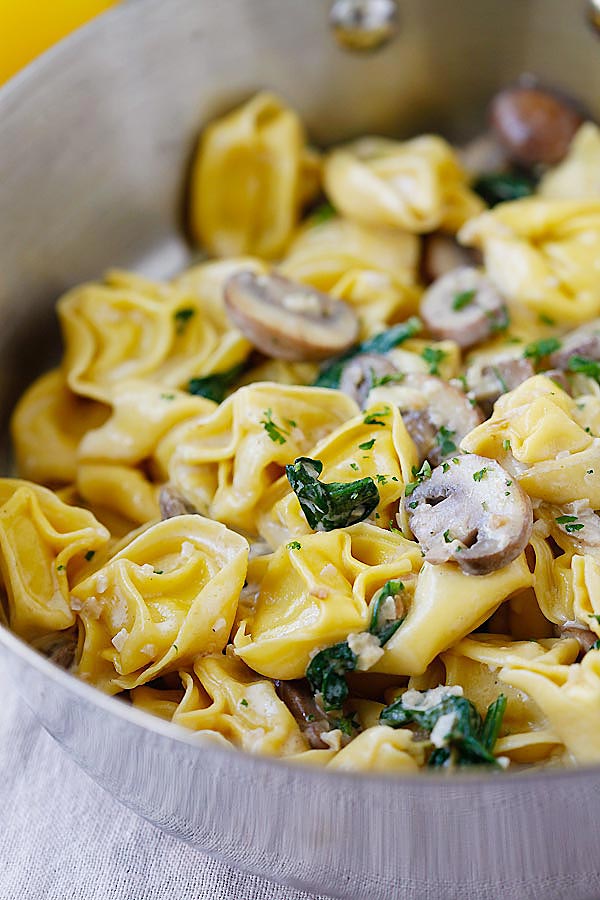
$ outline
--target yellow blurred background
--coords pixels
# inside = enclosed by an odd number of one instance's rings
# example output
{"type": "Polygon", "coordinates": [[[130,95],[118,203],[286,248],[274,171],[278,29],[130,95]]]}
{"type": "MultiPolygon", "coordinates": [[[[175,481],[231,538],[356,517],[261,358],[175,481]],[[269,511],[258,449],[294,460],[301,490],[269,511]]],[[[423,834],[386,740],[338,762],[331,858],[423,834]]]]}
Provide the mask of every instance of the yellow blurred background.
{"type": "Polygon", "coordinates": [[[61,38],[101,12],[116,4],[117,0],[0,0],[0,84],[4,82],[30,61],[61,38]]]}

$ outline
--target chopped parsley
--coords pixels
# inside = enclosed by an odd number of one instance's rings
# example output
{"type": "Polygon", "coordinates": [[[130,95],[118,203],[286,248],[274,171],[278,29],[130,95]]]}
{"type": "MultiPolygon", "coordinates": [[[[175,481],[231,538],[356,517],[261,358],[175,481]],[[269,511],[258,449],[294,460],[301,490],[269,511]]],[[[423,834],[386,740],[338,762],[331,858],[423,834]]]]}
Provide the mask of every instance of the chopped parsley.
{"type": "Polygon", "coordinates": [[[336,482],[324,483],[318,480],[323,470],[323,462],[305,457],[300,457],[292,464],[286,466],[286,474],[291,486],[295,493],[309,525],[312,529],[320,531],[329,531],[348,526],[364,520],[377,508],[380,499],[378,489],[372,478],[368,477],[345,483],[336,482]]]}
{"type": "Polygon", "coordinates": [[[290,550],[300,550],[301,546],[300,542],[294,540],[286,544],[286,548],[290,550]]]}
{"type": "Polygon", "coordinates": [[[445,543],[451,543],[454,539],[451,535],[449,529],[447,529],[443,534],[443,536],[445,543]]]}
{"type": "Polygon", "coordinates": [[[387,405],[381,410],[377,410],[373,412],[366,415],[363,420],[364,424],[368,425],[372,425],[385,426],[386,423],[380,420],[378,417],[383,417],[389,415],[391,410],[387,405]]]}
{"type": "Polygon", "coordinates": [[[245,368],[245,363],[241,363],[223,372],[204,376],[191,378],[188,383],[187,389],[190,394],[204,397],[217,403],[221,403],[224,399],[228,389],[232,387],[245,368]]]}
{"type": "Polygon", "coordinates": [[[488,470],[488,467],[483,467],[482,469],[478,471],[473,473],[473,480],[477,482],[481,482],[485,476],[488,470]]]}
{"type": "Polygon", "coordinates": [[[451,465],[447,462],[443,462],[442,465],[442,469],[443,473],[445,473],[449,470],[450,466],[451,465]]]}
{"type": "Polygon", "coordinates": [[[85,553],[85,557],[84,557],[86,561],[91,561],[94,556],[96,551],[92,550],[90,550],[85,553]]]}
{"type": "Polygon", "coordinates": [[[511,451],[511,443],[510,439],[505,439],[503,442],[503,448],[506,452],[511,451]]]}
{"type": "Polygon", "coordinates": [[[158,575],[160,575],[164,574],[164,570],[160,570],[154,569],[153,572],[153,574],[158,575]]]}
{"type": "Polygon", "coordinates": [[[176,311],[174,315],[176,334],[181,335],[185,330],[190,319],[195,315],[196,311],[193,307],[183,308],[176,311]]]}
{"type": "Polygon", "coordinates": [[[240,705],[244,707],[248,707],[249,705],[249,704],[246,698],[242,698],[240,701],[240,705]]]}
{"type": "Polygon", "coordinates": [[[422,329],[422,322],[416,317],[411,317],[406,322],[398,324],[387,330],[380,333],[357,344],[343,354],[324,366],[316,380],[314,386],[337,389],[340,383],[340,379],[345,365],[349,360],[361,354],[371,353],[384,355],[410,338],[414,337],[422,329]]]}
{"type": "Polygon", "coordinates": [[[539,313],[538,318],[541,323],[550,326],[556,326],[556,321],[546,314],[542,312],[543,313],[539,313]]]}
{"type": "Polygon", "coordinates": [[[349,467],[355,471],[359,471],[359,466],[355,462],[351,462],[349,467]]]}
{"type": "Polygon", "coordinates": [[[571,515],[562,515],[555,518],[557,524],[565,526],[565,530],[569,533],[577,532],[584,528],[584,524],[578,522],[577,516],[571,515]]]}
{"type": "Polygon", "coordinates": [[[522,355],[526,358],[531,359],[535,366],[539,365],[541,360],[561,348],[561,341],[554,337],[546,338],[527,344],[522,355]]]}
{"type": "Polygon", "coordinates": [[[378,484],[385,485],[387,484],[387,476],[382,474],[377,474],[376,473],[375,478],[378,484]]]}
{"type": "Polygon", "coordinates": [[[421,356],[429,366],[428,370],[430,375],[439,375],[439,365],[448,354],[444,350],[428,346],[422,351],[421,356]]]}
{"type": "Polygon", "coordinates": [[[404,380],[406,374],[402,372],[397,372],[384,375],[380,377],[376,376],[371,369],[371,388],[382,386],[392,383],[398,383],[404,380]]]}
{"type": "MultiPolygon", "coordinates": [[[[272,409],[270,408],[263,411],[264,419],[260,421],[260,422],[272,442],[284,445],[290,432],[274,421],[272,417],[272,409]]],[[[295,427],[295,423],[291,420],[284,420],[289,427],[295,427]]]]}
{"type": "Polygon", "coordinates": [[[600,383],[600,362],[591,359],[576,355],[570,357],[568,364],[568,370],[571,372],[584,374],[600,383]]]}
{"type": "Polygon", "coordinates": [[[432,471],[430,463],[425,459],[420,469],[412,468],[412,473],[416,480],[412,482],[407,483],[405,487],[405,496],[407,497],[411,495],[417,487],[420,484],[425,480],[431,477],[432,471]]]}
{"type": "Polygon", "coordinates": [[[374,438],[370,440],[365,442],[358,445],[360,450],[364,450],[366,451],[372,449],[375,443],[375,439],[374,438]]]}
{"type": "Polygon", "coordinates": [[[57,571],[65,571],[66,567],[65,565],[61,564],[57,566],[57,571]]]}
{"type": "Polygon", "coordinates": [[[440,449],[440,453],[442,457],[446,457],[457,451],[457,447],[452,438],[455,436],[456,432],[442,425],[439,430],[436,436],[436,442],[440,449]]]}
{"type": "Polygon", "coordinates": [[[452,303],[452,310],[459,311],[461,310],[472,302],[477,293],[475,289],[471,289],[459,293],[454,296],[452,303]]]}

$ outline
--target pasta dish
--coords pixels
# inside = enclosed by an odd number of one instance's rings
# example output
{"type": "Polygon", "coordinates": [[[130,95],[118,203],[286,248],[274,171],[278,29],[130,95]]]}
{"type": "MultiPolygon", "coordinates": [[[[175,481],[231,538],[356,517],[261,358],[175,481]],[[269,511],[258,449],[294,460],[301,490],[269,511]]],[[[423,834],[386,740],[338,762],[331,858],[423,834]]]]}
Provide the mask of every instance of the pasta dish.
{"type": "Polygon", "coordinates": [[[431,134],[402,139],[366,136],[322,153],[310,145],[299,116],[272,93],[259,94],[204,129],[194,156],[189,189],[190,232],[203,254],[197,263],[164,283],[115,268],[102,281],[75,286],[57,302],[64,349],[60,367],[41,376],[21,397],[11,423],[18,477],[0,479],[0,618],[16,635],[90,685],[223,745],[332,769],[399,773],[484,766],[490,769],[600,763],[600,293],[600,130],[572,101],[540,86],[524,83],[507,88],[492,100],[489,130],[464,147],[431,134]]]}

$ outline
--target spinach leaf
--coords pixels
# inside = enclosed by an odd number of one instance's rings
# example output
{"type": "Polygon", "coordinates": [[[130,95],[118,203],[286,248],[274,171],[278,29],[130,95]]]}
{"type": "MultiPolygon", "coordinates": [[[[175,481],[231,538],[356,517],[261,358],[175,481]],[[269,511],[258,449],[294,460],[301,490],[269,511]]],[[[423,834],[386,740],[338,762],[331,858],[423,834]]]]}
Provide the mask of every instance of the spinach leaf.
{"type": "Polygon", "coordinates": [[[571,372],[581,373],[599,382],[600,382],[600,362],[584,357],[578,355],[574,355],[569,358],[567,369],[571,372]]]}
{"type": "Polygon", "coordinates": [[[348,688],[345,677],[346,673],[356,670],[357,658],[346,642],[341,642],[325,649],[316,654],[311,661],[305,673],[312,691],[322,695],[325,710],[341,709],[348,695],[348,688]]]}
{"type": "Polygon", "coordinates": [[[474,182],[473,189],[491,207],[503,202],[520,199],[535,193],[535,181],[523,175],[504,173],[492,173],[483,175],[474,182]]]}
{"type": "Polygon", "coordinates": [[[373,480],[368,477],[345,483],[321,483],[317,477],[322,473],[323,465],[321,461],[300,456],[293,464],[286,466],[286,474],[290,484],[298,498],[300,505],[310,527],[315,530],[328,531],[352,525],[367,518],[379,503],[379,491],[373,480]]]}
{"type": "Polygon", "coordinates": [[[428,764],[432,767],[440,767],[452,761],[459,766],[484,765],[499,766],[492,752],[497,739],[506,705],[506,699],[502,694],[489,706],[484,723],[472,702],[463,697],[450,695],[445,697],[432,707],[412,708],[404,705],[402,696],[383,710],[379,721],[392,727],[401,727],[414,723],[424,730],[431,733],[441,717],[451,715],[453,719],[449,732],[445,736],[445,746],[437,747],[431,755],[428,764]]]}
{"type": "Polygon", "coordinates": [[[201,396],[211,400],[217,403],[221,403],[225,397],[227,391],[235,382],[245,368],[245,363],[241,363],[224,372],[200,377],[194,377],[189,380],[187,389],[190,394],[201,396]]]}
{"type": "Polygon", "coordinates": [[[314,386],[338,389],[343,369],[346,363],[355,356],[365,353],[384,354],[401,344],[408,339],[416,335],[422,329],[422,322],[416,317],[411,317],[406,322],[398,324],[389,329],[363,341],[357,344],[325,366],[314,383],[314,386]]]}
{"type": "Polygon", "coordinates": [[[394,598],[397,594],[401,594],[404,589],[404,584],[400,581],[389,580],[382,588],[378,594],[372,608],[371,622],[368,631],[377,637],[382,647],[391,639],[404,620],[404,617],[392,620],[386,619],[382,616],[382,608],[385,600],[390,597],[394,598]]]}

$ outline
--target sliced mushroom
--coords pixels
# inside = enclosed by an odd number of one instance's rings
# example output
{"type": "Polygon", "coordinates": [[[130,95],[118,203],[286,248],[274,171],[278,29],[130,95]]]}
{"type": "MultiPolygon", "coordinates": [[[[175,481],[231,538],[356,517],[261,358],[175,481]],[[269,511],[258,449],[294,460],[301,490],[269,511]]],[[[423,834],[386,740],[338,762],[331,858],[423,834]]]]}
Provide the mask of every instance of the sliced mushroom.
{"type": "Polygon", "coordinates": [[[491,415],[494,403],[501,395],[518,387],[522,382],[535,375],[535,371],[529,359],[506,355],[498,357],[492,361],[478,361],[469,366],[465,374],[467,388],[469,395],[473,397],[486,416],[491,415]]]}
{"type": "MultiPolygon", "coordinates": [[[[578,500],[559,507],[552,507],[552,515],[558,529],[575,541],[579,545],[592,549],[600,548],[600,517],[587,500],[578,500]]],[[[596,477],[592,470],[591,477],[596,477]]]]}
{"type": "Polygon", "coordinates": [[[172,484],[168,483],[160,487],[159,496],[159,505],[161,516],[163,520],[182,515],[193,514],[197,514],[198,510],[183,497],[175,488],[172,484]]]}
{"type": "Polygon", "coordinates": [[[579,643],[580,649],[579,659],[583,656],[591,649],[598,639],[598,636],[584,625],[577,621],[568,621],[554,628],[558,637],[575,639],[579,643]]]}
{"type": "Polygon", "coordinates": [[[565,157],[572,139],[583,121],[582,116],[570,103],[553,92],[536,87],[518,86],[503,90],[493,98],[490,110],[491,123],[495,133],[512,161],[525,166],[542,165],[556,165],[565,157]]]}
{"type": "Polygon", "coordinates": [[[570,332],[560,339],[560,347],[547,357],[547,361],[550,368],[564,370],[568,370],[570,361],[573,356],[578,356],[595,361],[600,361],[600,320],[596,319],[570,332]]]}
{"type": "Polygon", "coordinates": [[[224,290],[225,305],[230,319],[257,348],[271,357],[293,361],[320,360],[343,353],[357,341],[359,327],[356,314],[349,305],[309,286],[292,281],[277,274],[263,275],[241,270],[227,280],[224,290]]]}
{"type": "Polygon", "coordinates": [[[384,355],[373,353],[362,353],[349,360],[343,368],[341,376],[339,389],[355,400],[361,409],[365,408],[369,393],[378,379],[398,374],[399,370],[384,355]]]}
{"type": "Polygon", "coordinates": [[[439,464],[443,459],[456,454],[460,441],[483,420],[480,410],[474,407],[462,391],[437,377],[418,373],[407,373],[399,384],[376,388],[369,394],[368,405],[388,404],[399,407],[405,425],[416,446],[421,461],[426,459],[434,466],[439,464]]]}
{"type": "Polygon", "coordinates": [[[559,369],[549,369],[543,371],[541,374],[550,379],[564,391],[571,395],[572,387],[565,372],[559,369]]]}
{"type": "Polygon", "coordinates": [[[321,739],[321,734],[328,732],[331,727],[330,723],[323,711],[318,705],[310,690],[308,682],[304,679],[285,681],[281,680],[275,682],[277,694],[292,714],[312,749],[327,749],[328,745],[321,739]]]}
{"type": "Polygon", "coordinates": [[[421,269],[424,280],[428,283],[433,282],[450,272],[460,267],[471,266],[475,263],[478,255],[476,251],[463,247],[451,236],[437,232],[425,237],[423,247],[423,253],[421,263],[421,269]]]}
{"type": "Polygon", "coordinates": [[[434,564],[456,561],[464,573],[471,575],[485,575],[504,567],[517,557],[527,545],[533,525],[531,501],[520,487],[496,461],[473,454],[456,457],[434,470],[429,478],[424,479],[404,501],[410,526],[428,561],[434,564]]]}
{"type": "Polygon", "coordinates": [[[506,327],[508,320],[504,299],[491,282],[478,269],[463,266],[448,273],[437,280],[424,294],[421,301],[420,313],[430,333],[438,339],[451,339],[463,348],[470,347],[486,339],[493,333],[506,327]]]}

